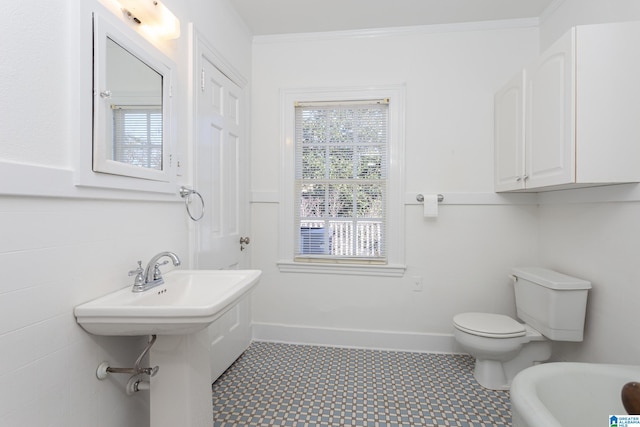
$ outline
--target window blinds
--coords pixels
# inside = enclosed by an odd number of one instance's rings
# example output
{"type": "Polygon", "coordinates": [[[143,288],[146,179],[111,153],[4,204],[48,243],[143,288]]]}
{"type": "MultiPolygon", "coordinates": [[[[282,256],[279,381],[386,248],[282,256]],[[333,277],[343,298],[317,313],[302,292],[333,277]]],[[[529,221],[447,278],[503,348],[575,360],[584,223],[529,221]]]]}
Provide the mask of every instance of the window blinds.
{"type": "Polygon", "coordinates": [[[113,154],[113,160],[137,166],[159,170],[162,170],[162,150],[163,132],[162,111],[159,106],[113,106],[113,133],[114,137],[113,154]]]}
{"type": "Polygon", "coordinates": [[[388,141],[388,100],[350,101],[302,103],[296,105],[295,160],[295,192],[298,201],[295,218],[296,239],[295,246],[296,260],[312,261],[381,263],[386,261],[386,208],[388,141]]]}

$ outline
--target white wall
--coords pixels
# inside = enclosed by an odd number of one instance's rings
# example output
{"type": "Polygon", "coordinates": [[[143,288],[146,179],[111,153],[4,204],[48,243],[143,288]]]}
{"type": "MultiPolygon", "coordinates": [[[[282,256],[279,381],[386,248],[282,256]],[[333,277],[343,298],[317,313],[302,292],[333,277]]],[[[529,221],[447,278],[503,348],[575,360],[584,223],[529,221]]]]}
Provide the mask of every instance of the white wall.
{"type": "Polygon", "coordinates": [[[508,276],[511,266],[537,263],[537,222],[535,205],[493,205],[493,93],[538,53],[538,28],[475,29],[468,26],[444,28],[423,28],[408,32],[391,32],[370,37],[334,34],[312,37],[258,37],[254,43],[253,68],[252,188],[254,192],[253,215],[253,266],[265,272],[254,296],[254,319],[257,338],[298,340],[355,345],[392,346],[428,350],[448,350],[452,331],[451,320],[455,313],[470,310],[489,310],[513,314],[513,297],[508,276]],[[277,270],[279,164],[280,160],[279,90],[294,88],[382,85],[406,84],[406,228],[405,232],[407,273],[403,279],[282,273],[277,270]],[[416,193],[463,193],[461,205],[441,205],[439,219],[424,220],[420,206],[411,202],[416,193]],[[412,292],[414,276],[423,277],[424,291],[412,292]],[[400,344],[388,335],[404,336],[409,340],[400,344]],[[479,205],[472,201],[474,195],[480,195],[479,205]],[[381,342],[382,335],[391,341],[381,342]]]}
{"type": "MultiPolygon", "coordinates": [[[[640,278],[637,266],[640,255],[640,224],[640,192],[635,185],[558,192],[541,196],[539,248],[541,264],[593,281],[593,288],[589,296],[584,343],[578,344],[568,344],[556,346],[554,359],[637,364],[640,353],[640,344],[632,336],[640,324],[637,314],[637,302],[640,297],[640,278]]],[[[640,19],[640,3],[632,0],[601,1],[597,0],[565,0],[541,23],[541,45],[546,46],[572,26],[579,24],[593,24],[640,19]]]]}
{"type": "Polygon", "coordinates": [[[0,150],[0,159],[19,161],[28,158],[31,162],[66,167],[70,162],[68,150],[64,149],[67,142],[69,124],[66,108],[70,103],[70,78],[64,69],[64,64],[70,61],[67,32],[60,30],[71,27],[71,9],[61,0],[38,5],[34,2],[3,2],[0,6],[2,14],[0,32],[3,59],[0,65],[0,76],[2,80],[0,87],[0,113],[3,117],[0,150]],[[41,111],[38,118],[40,126],[33,126],[34,110],[33,106],[42,103],[43,98],[48,98],[51,108],[41,111]],[[47,63],[47,67],[37,66],[47,63]],[[48,140],[47,144],[41,143],[48,140]]]}
{"type": "Polygon", "coordinates": [[[567,192],[543,197],[544,204],[540,208],[540,256],[541,264],[591,281],[593,288],[589,293],[584,342],[579,344],[567,344],[556,346],[555,359],[580,361],[636,364],[640,353],[640,344],[633,336],[638,327],[637,302],[640,298],[640,272],[637,267],[640,256],[640,227],[638,223],[640,216],[640,192],[635,184],[618,188],[607,188],[567,192]],[[609,201],[618,199],[630,201],[609,201]]]}
{"type": "MultiPolygon", "coordinates": [[[[511,290],[505,277],[510,266],[536,263],[593,281],[594,290],[590,293],[584,343],[556,345],[553,359],[607,362],[637,363],[638,345],[628,334],[638,325],[635,309],[639,278],[635,267],[639,249],[640,190],[633,186],[565,191],[539,195],[540,206],[467,205],[441,206],[441,216],[435,221],[422,221],[418,205],[406,205],[407,273],[405,280],[281,274],[276,268],[278,208],[279,118],[278,92],[281,88],[402,83],[407,84],[406,201],[416,192],[492,192],[491,175],[491,96],[499,86],[537,55],[534,29],[498,31],[458,31],[435,34],[398,34],[385,37],[327,37],[291,39],[257,38],[254,48],[253,182],[254,266],[266,272],[254,299],[254,319],[257,333],[271,339],[330,342],[367,345],[405,345],[407,341],[375,341],[389,336],[378,331],[394,332],[439,348],[435,335],[449,333],[452,314],[466,310],[488,310],[509,313],[512,309],[511,290]],[[424,291],[411,292],[413,276],[424,278],[424,291]]],[[[640,19],[640,6],[637,1],[557,0],[545,14],[540,26],[539,47],[545,48],[573,25],[640,19]]]]}
{"type": "MultiPolygon", "coordinates": [[[[105,359],[115,366],[131,366],[146,342],[146,338],[97,337],[87,334],[75,322],[73,306],[130,284],[127,272],[136,266],[136,260],[148,261],[157,251],[172,250],[179,254],[188,266],[188,220],[180,198],[152,201],[143,193],[114,193],[95,190],[78,190],[73,183],[76,153],[80,144],[91,144],[91,138],[83,130],[90,119],[90,110],[84,108],[91,92],[82,92],[79,80],[84,80],[81,49],[92,37],[81,30],[88,25],[79,11],[88,0],[55,0],[46,2],[1,2],[0,7],[0,164],[0,410],[0,426],[119,427],[148,425],[148,394],[142,393],[130,398],[124,392],[127,375],[113,375],[105,381],[98,381],[94,374],[99,363],[105,359]]],[[[230,9],[226,0],[191,2],[167,0],[165,4],[182,20],[182,36],[176,41],[157,44],[178,64],[178,138],[181,152],[186,153],[189,134],[187,113],[190,102],[188,95],[189,21],[195,20],[201,32],[237,68],[249,76],[251,60],[251,40],[230,9]]]]}

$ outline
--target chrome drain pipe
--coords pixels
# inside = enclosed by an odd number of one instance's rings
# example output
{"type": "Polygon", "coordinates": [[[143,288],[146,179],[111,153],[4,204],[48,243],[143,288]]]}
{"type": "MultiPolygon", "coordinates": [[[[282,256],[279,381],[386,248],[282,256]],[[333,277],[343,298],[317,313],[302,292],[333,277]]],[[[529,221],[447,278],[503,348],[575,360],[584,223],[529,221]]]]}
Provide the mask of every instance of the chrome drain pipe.
{"type": "MultiPolygon", "coordinates": [[[[116,373],[131,374],[132,378],[141,375],[155,376],[159,370],[159,366],[143,368],[140,367],[143,359],[149,351],[157,339],[156,335],[150,335],[149,340],[147,345],[136,361],[133,368],[125,368],[111,367],[108,362],[102,362],[98,367],[96,373],[97,378],[101,380],[107,378],[110,373],[116,373]]],[[[143,388],[136,385],[136,391],[143,388]]]]}
{"type": "Polygon", "coordinates": [[[137,392],[143,390],[150,390],[150,382],[143,380],[139,375],[131,376],[127,383],[126,387],[126,391],[127,395],[132,395],[137,392]]]}

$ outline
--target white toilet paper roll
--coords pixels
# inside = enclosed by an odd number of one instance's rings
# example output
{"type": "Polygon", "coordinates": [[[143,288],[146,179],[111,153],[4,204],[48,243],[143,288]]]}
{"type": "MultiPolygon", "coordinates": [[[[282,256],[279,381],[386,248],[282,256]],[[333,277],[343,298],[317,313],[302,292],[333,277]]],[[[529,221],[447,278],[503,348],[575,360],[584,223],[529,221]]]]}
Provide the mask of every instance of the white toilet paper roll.
{"type": "Polygon", "coordinates": [[[438,217],[438,194],[425,194],[423,204],[424,211],[423,212],[425,218],[429,218],[438,217]]]}

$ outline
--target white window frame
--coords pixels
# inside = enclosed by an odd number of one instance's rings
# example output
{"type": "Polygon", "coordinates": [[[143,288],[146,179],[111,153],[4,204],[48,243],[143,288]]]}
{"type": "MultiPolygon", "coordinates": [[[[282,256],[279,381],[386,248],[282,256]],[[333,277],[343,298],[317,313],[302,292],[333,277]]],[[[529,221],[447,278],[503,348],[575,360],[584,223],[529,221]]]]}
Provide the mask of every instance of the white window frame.
{"type": "Polygon", "coordinates": [[[335,274],[368,275],[396,277],[402,277],[406,269],[404,249],[404,145],[405,89],[404,85],[394,85],[368,88],[332,88],[286,89],[281,92],[281,164],[279,218],[279,256],[278,267],[281,272],[297,272],[335,274]],[[295,105],[300,102],[384,99],[389,98],[389,112],[388,133],[389,137],[387,207],[387,264],[374,264],[346,262],[342,263],[337,259],[330,263],[320,261],[316,262],[311,261],[307,262],[294,261],[294,242],[297,237],[294,222],[295,206],[298,201],[295,196],[295,105]]]}

